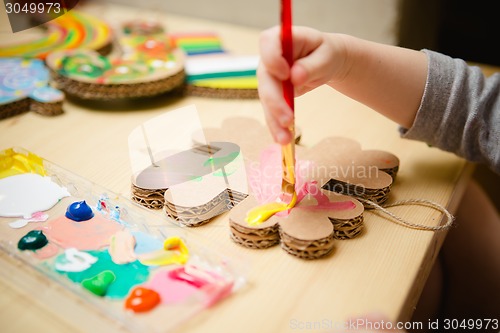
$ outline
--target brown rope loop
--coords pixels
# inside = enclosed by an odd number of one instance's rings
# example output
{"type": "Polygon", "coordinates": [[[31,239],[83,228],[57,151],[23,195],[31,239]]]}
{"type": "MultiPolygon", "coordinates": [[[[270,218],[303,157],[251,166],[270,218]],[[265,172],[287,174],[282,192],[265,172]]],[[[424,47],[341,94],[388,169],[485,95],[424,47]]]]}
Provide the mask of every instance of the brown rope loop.
{"type": "Polygon", "coordinates": [[[454,218],[448,210],[444,207],[439,204],[429,200],[419,199],[411,199],[399,201],[391,204],[387,204],[383,206],[377,204],[369,200],[358,198],[356,198],[360,201],[380,211],[389,216],[393,219],[398,223],[407,227],[420,230],[439,231],[448,229],[453,225],[454,218]],[[410,222],[396,215],[386,208],[398,206],[403,206],[406,205],[418,205],[427,206],[435,209],[443,213],[446,217],[446,223],[442,225],[436,226],[427,226],[410,222]]]}

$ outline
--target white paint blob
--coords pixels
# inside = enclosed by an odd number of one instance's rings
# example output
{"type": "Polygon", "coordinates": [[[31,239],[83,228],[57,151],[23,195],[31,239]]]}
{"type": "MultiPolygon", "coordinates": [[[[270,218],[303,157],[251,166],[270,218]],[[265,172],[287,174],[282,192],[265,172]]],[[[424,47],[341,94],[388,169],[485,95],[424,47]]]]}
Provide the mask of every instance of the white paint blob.
{"type": "Polygon", "coordinates": [[[0,179],[0,216],[7,217],[22,217],[29,220],[33,213],[49,210],[61,199],[70,195],[66,188],[62,187],[55,183],[48,177],[44,177],[37,174],[26,173],[0,179]]]}
{"type": "Polygon", "coordinates": [[[65,250],[64,254],[60,255],[56,260],[55,266],[56,270],[60,271],[71,272],[80,272],[85,270],[89,268],[98,261],[98,259],[86,252],[80,251],[75,248],[69,248],[65,250]]]}

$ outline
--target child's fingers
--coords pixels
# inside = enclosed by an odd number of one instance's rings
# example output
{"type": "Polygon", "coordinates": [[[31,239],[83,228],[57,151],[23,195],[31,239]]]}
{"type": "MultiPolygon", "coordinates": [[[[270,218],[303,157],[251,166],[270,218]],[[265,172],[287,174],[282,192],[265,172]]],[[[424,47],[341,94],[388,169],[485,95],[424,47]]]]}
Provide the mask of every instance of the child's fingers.
{"type": "Polygon", "coordinates": [[[316,49],[322,44],[323,40],[323,33],[317,30],[308,27],[298,26],[293,26],[292,29],[294,45],[293,46],[294,55],[294,59],[299,59],[308,55],[316,49]]]}
{"type": "Polygon", "coordinates": [[[299,86],[307,85],[308,86],[319,86],[331,80],[335,70],[339,65],[335,63],[336,59],[334,46],[330,44],[329,40],[326,37],[321,44],[309,54],[306,56],[297,60],[291,70],[291,78],[294,85],[299,86]]]}
{"type": "Polygon", "coordinates": [[[288,128],[284,128],[279,125],[274,117],[269,113],[265,113],[267,123],[274,140],[276,142],[282,145],[285,145],[292,141],[292,134],[290,130],[288,128]]]}
{"type": "Polygon", "coordinates": [[[273,75],[280,80],[286,80],[289,76],[289,67],[286,61],[282,56],[282,51],[280,37],[280,32],[279,27],[274,27],[261,32],[259,43],[260,47],[260,60],[265,66],[268,72],[273,75]]]}
{"type": "Polygon", "coordinates": [[[264,109],[267,123],[275,141],[281,144],[285,144],[291,141],[291,134],[288,128],[293,121],[293,112],[287,104],[283,97],[282,84],[280,80],[269,74],[266,69],[262,64],[260,64],[257,73],[259,81],[258,90],[261,103],[264,109]]]}
{"type": "Polygon", "coordinates": [[[275,141],[281,144],[286,144],[294,139],[289,127],[293,121],[293,112],[287,104],[283,96],[282,81],[291,77],[296,89],[296,96],[310,90],[327,81],[326,78],[320,77],[313,71],[321,72],[321,66],[326,66],[324,58],[315,68],[311,63],[327,56],[322,54],[329,50],[321,48],[324,39],[322,33],[314,29],[303,27],[293,27],[294,49],[294,56],[299,65],[292,68],[295,73],[291,75],[291,71],[286,61],[282,56],[282,52],[279,27],[274,27],[262,32],[260,36],[260,61],[257,73],[259,84],[258,89],[261,102],[264,109],[268,126],[275,141]],[[308,58],[313,55],[312,61],[304,61],[305,67],[300,65],[303,60],[308,58]],[[325,80],[314,87],[314,80],[325,80]],[[316,52],[319,47],[321,52],[316,52]]]}
{"type": "MultiPolygon", "coordinates": [[[[280,28],[276,25],[275,27],[265,30],[261,33],[259,43],[261,60],[269,72],[281,80],[289,79],[290,69],[286,61],[283,57],[280,36],[280,28]]],[[[307,27],[302,27],[294,26],[293,30],[294,58],[296,62],[304,57],[308,58],[311,53],[315,53],[317,48],[320,48],[323,42],[324,42],[323,33],[307,27]]]]}

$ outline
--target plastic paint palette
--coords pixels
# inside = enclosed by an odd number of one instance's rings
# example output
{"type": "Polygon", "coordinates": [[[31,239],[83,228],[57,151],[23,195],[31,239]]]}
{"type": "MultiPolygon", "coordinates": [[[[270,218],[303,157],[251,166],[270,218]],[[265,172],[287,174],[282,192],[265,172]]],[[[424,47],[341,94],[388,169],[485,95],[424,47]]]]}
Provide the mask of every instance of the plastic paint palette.
{"type": "MultiPolygon", "coordinates": [[[[237,290],[245,284],[245,277],[240,268],[241,262],[222,255],[214,250],[187,230],[166,219],[164,214],[156,214],[128,200],[86,180],[40,157],[37,162],[43,166],[37,165],[29,172],[38,173],[44,170],[47,177],[60,186],[67,189],[70,195],[63,198],[45,213],[49,215],[48,221],[28,223],[22,228],[12,228],[9,224],[23,217],[0,217],[0,256],[2,260],[1,274],[3,279],[24,293],[30,295],[30,299],[84,330],[116,331],[119,326],[120,331],[137,332],[167,332],[177,327],[188,319],[237,290]],[[165,239],[173,238],[182,240],[189,252],[189,258],[186,263],[156,266],[146,266],[150,273],[143,285],[152,285],[155,276],[167,276],[180,272],[181,280],[177,280],[181,289],[197,287],[189,296],[182,299],[171,300],[168,305],[163,302],[148,312],[134,312],[125,308],[126,297],[120,298],[96,295],[69,278],[69,273],[63,274],[55,268],[56,259],[66,252],[61,246],[52,244],[57,250],[59,254],[44,259],[37,255],[36,251],[18,249],[18,241],[31,230],[44,229],[54,220],[64,215],[69,205],[84,200],[100,218],[119,225],[132,234],[146,236],[149,240],[162,244],[165,239]],[[185,274],[193,268],[202,274],[194,277],[185,274]]],[[[36,156],[21,148],[16,148],[9,150],[20,156],[36,156]]],[[[0,170],[0,175],[8,175],[6,179],[16,173],[23,172],[18,170],[0,170]]],[[[0,168],[4,168],[10,163],[5,163],[6,151],[0,153],[0,168]]],[[[101,253],[106,253],[110,245],[100,249],[101,253]]],[[[69,234],[63,237],[73,237],[69,234]]],[[[137,241],[135,251],[139,245],[137,241]]]]}

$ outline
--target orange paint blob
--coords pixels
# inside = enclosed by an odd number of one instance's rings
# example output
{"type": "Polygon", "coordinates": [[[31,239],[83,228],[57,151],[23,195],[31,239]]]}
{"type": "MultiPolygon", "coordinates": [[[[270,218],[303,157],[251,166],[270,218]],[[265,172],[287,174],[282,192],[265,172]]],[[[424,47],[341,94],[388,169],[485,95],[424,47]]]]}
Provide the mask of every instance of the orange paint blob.
{"type": "Polygon", "coordinates": [[[131,310],[135,312],[145,312],[151,310],[159,304],[161,300],[159,295],[156,291],[142,287],[135,287],[132,291],[128,297],[125,302],[125,308],[131,310]]]}

